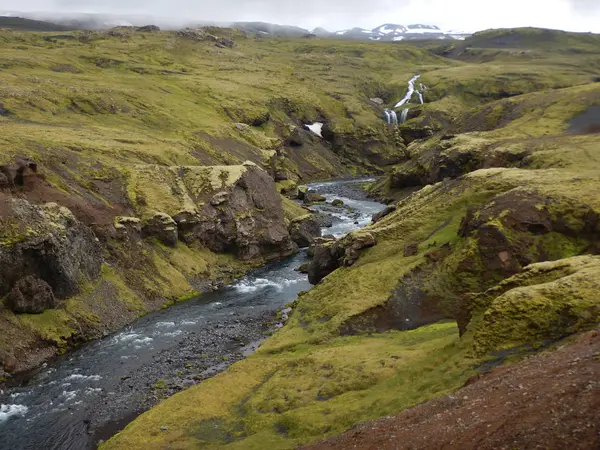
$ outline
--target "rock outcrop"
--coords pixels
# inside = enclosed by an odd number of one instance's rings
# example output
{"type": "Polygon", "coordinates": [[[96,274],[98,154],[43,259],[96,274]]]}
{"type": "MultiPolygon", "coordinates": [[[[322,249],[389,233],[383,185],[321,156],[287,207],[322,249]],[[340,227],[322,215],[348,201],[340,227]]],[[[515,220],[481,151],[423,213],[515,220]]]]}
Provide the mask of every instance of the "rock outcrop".
{"type": "Polygon", "coordinates": [[[300,248],[308,247],[313,244],[316,237],[321,237],[321,228],[318,222],[310,215],[307,215],[293,220],[290,225],[289,230],[291,238],[300,248]]]}
{"type": "Polygon", "coordinates": [[[19,280],[32,276],[46,282],[58,298],[66,298],[79,292],[82,280],[93,280],[99,278],[102,261],[102,252],[100,244],[91,229],[75,219],[68,209],[53,203],[38,206],[21,199],[6,199],[0,202],[5,213],[0,220],[2,224],[0,232],[0,296],[8,294],[19,280]]]}
{"type": "Polygon", "coordinates": [[[373,234],[367,231],[360,230],[351,232],[343,238],[337,241],[327,241],[315,246],[313,251],[314,255],[308,269],[309,281],[313,284],[317,284],[325,277],[338,268],[344,266],[352,266],[359,258],[363,250],[376,245],[376,240],[373,234]]]}
{"type": "Polygon", "coordinates": [[[244,260],[280,258],[291,254],[298,249],[291,239],[286,226],[280,197],[272,180],[266,172],[250,163],[245,166],[240,177],[229,186],[211,195],[206,204],[195,211],[185,211],[173,216],[179,231],[179,237],[186,243],[198,241],[211,250],[218,253],[231,253],[244,260]]]}
{"type": "Polygon", "coordinates": [[[47,309],[54,308],[56,303],[52,289],[48,283],[33,276],[27,276],[17,282],[7,297],[6,304],[13,312],[18,313],[38,314],[43,312],[47,309]]]}
{"type": "Polygon", "coordinates": [[[153,237],[165,245],[172,247],[176,246],[178,239],[178,235],[177,224],[172,217],[164,213],[155,213],[152,217],[145,221],[142,227],[142,237],[153,237]]]}

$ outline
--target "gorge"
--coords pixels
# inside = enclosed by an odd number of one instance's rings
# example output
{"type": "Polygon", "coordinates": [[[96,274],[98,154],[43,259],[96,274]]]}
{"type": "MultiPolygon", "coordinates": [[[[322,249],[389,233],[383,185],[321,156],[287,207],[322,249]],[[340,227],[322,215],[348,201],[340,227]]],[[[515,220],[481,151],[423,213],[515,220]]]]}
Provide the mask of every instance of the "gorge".
{"type": "Polygon", "coordinates": [[[453,426],[458,418],[472,426],[481,449],[503,444],[526,448],[533,441],[586,449],[598,447],[598,349],[600,250],[600,133],[600,36],[529,28],[479,32],[463,41],[363,42],[306,37],[273,38],[234,29],[212,27],[166,31],[151,27],[45,33],[0,30],[0,387],[0,447],[116,450],[180,448],[283,449],[308,445],[370,448],[373,428],[389,442],[469,442],[469,429],[453,426]],[[579,407],[554,408],[551,398],[579,407]],[[520,432],[525,423],[536,423],[533,433],[520,432]],[[409,425],[418,433],[395,435],[409,425]],[[502,395],[492,393],[498,379],[502,395]]]}

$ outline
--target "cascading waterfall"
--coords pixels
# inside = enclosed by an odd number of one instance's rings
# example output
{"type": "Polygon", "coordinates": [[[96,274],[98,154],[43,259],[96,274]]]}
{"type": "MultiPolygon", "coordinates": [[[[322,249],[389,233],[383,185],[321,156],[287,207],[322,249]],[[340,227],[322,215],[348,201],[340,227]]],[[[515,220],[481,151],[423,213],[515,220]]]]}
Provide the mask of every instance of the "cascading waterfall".
{"type": "Polygon", "coordinates": [[[399,102],[396,104],[394,108],[397,108],[409,102],[413,95],[415,91],[415,83],[420,77],[419,73],[409,80],[408,85],[408,91],[404,98],[399,102]]]}
{"type": "Polygon", "coordinates": [[[400,123],[403,124],[408,120],[408,118],[409,108],[405,108],[402,112],[401,114],[400,123]]]}
{"type": "Polygon", "coordinates": [[[387,109],[383,112],[385,113],[386,121],[388,125],[398,125],[398,118],[396,112],[392,110],[388,109],[387,109]]]}

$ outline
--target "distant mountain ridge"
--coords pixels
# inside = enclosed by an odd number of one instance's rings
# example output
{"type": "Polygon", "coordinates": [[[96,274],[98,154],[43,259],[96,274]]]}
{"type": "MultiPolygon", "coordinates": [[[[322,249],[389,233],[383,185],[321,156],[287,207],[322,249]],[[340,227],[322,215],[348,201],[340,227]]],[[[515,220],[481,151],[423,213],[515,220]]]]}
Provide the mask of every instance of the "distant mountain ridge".
{"type": "Polygon", "coordinates": [[[421,24],[404,25],[387,23],[370,30],[361,28],[355,28],[333,32],[320,28],[313,30],[313,34],[322,37],[332,37],[356,40],[391,41],[396,41],[420,39],[456,39],[463,40],[472,34],[462,32],[444,31],[437,26],[421,24]]]}
{"type": "Polygon", "coordinates": [[[37,12],[24,13],[20,12],[0,12],[0,17],[6,28],[18,24],[23,30],[28,28],[48,31],[52,31],[51,24],[55,24],[58,29],[86,29],[97,30],[108,29],[118,26],[141,26],[151,24],[157,25],[164,29],[179,29],[187,27],[219,26],[237,28],[247,32],[265,36],[296,37],[315,35],[322,38],[381,41],[396,41],[420,39],[464,39],[471,35],[468,33],[445,31],[434,25],[419,24],[405,25],[387,23],[370,30],[356,27],[350,29],[335,31],[329,31],[324,28],[317,28],[311,31],[297,26],[281,25],[264,22],[244,22],[222,23],[195,21],[191,20],[185,23],[161,16],[161,18],[143,15],[87,14],[63,14],[59,17],[51,13],[37,12]],[[45,25],[37,26],[29,22],[19,23],[19,18],[38,21],[44,21],[45,25]]]}

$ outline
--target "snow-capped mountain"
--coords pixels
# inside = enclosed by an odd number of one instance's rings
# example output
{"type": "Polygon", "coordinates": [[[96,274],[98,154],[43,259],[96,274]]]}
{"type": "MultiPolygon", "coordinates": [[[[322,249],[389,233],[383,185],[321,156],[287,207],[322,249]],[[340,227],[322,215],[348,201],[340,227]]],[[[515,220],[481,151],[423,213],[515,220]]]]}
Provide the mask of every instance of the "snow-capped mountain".
{"type": "Polygon", "coordinates": [[[313,34],[322,37],[335,37],[345,39],[384,41],[395,41],[421,39],[464,39],[471,35],[467,33],[452,31],[445,31],[434,25],[415,24],[409,25],[404,25],[387,23],[370,30],[359,28],[355,28],[333,32],[329,32],[321,28],[313,30],[313,34]]]}

